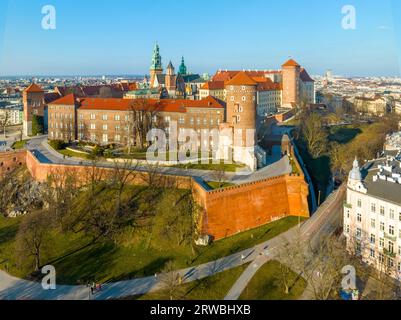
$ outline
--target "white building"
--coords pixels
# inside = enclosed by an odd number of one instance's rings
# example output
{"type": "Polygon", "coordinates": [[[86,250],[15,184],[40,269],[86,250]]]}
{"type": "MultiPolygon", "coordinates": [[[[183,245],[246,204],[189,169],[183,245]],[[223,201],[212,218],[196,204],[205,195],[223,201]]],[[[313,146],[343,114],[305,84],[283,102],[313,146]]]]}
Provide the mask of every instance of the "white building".
{"type": "Polygon", "coordinates": [[[7,125],[9,126],[22,124],[23,120],[23,117],[22,110],[18,108],[4,108],[0,109],[0,119],[3,120],[7,118],[7,125]]]}
{"type": "Polygon", "coordinates": [[[360,171],[358,160],[354,161],[353,168],[349,175],[346,201],[344,205],[344,234],[347,239],[347,250],[360,255],[363,261],[388,274],[400,279],[401,274],[401,154],[399,150],[397,156],[389,156],[369,162],[360,171]]]}

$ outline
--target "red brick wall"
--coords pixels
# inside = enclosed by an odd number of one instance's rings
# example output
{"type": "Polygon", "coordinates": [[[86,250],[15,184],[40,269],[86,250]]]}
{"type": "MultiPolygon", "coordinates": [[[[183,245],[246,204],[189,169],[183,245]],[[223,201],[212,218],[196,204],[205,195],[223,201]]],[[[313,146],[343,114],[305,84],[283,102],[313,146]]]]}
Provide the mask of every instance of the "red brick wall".
{"type": "Polygon", "coordinates": [[[24,150],[19,150],[21,151],[7,152],[1,152],[0,155],[0,175],[12,170],[20,166],[25,164],[26,160],[26,151],[24,150]]]}
{"type": "MultiPolygon", "coordinates": [[[[63,177],[66,173],[73,174],[77,177],[79,185],[88,182],[92,176],[100,177],[103,179],[109,178],[115,174],[115,170],[112,168],[101,168],[88,166],[53,164],[47,164],[41,163],[29,152],[27,152],[26,161],[27,167],[30,173],[35,180],[42,182],[46,181],[48,176],[53,173],[63,177]]],[[[182,189],[190,189],[192,185],[192,179],[189,177],[173,176],[166,175],[157,178],[163,179],[163,183],[182,189]]],[[[147,174],[140,172],[134,172],[131,178],[128,182],[137,185],[147,185],[147,174]]]]}
{"type": "MultiPolygon", "coordinates": [[[[169,182],[182,189],[192,189],[196,202],[200,205],[202,213],[200,217],[201,233],[212,235],[216,240],[269,223],[287,216],[296,216],[309,217],[309,212],[307,199],[308,193],[308,186],[302,175],[285,175],[264,180],[218,190],[206,191],[196,180],[189,177],[171,176],[166,176],[169,182]]],[[[26,164],[33,178],[39,181],[44,181],[51,172],[57,173],[74,172],[82,181],[90,179],[92,167],[46,164],[40,163],[30,152],[26,152],[26,164]]],[[[101,172],[104,179],[114,173],[113,168],[96,168],[98,176],[101,172]]],[[[147,185],[142,173],[134,176],[130,182],[139,185],[147,185]]],[[[12,161],[14,157],[8,156],[8,161],[12,161]]],[[[18,157],[24,157],[24,151],[18,157]]]]}
{"type": "Polygon", "coordinates": [[[203,228],[202,232],[213,236],[216,240],[269,223],[287,216],[298,216],[309,217],[309,212],[307,200],[308,192],[308,187],[302,176],[294,176],[286,175],[251,183],[219,190],[210,191],[200,190],[201,186],[196,186],[194,189],[198,203],[204,208],[204,217],[202,223],[203,228]]]}

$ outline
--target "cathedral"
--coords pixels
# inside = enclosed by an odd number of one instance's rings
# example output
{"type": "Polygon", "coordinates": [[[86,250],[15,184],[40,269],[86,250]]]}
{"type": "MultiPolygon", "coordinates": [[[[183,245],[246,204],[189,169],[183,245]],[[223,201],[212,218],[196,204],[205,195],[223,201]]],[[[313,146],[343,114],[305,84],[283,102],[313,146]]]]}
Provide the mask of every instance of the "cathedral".
{"type": "Polygon", "coordinates": [[[166,90],[170,98],[185,97],[186,92],[185,89],[185,82],[183,76],[185,76],[187,72],[183,56],[181,63],[178,74],[176,74],[175,69],[171,61],[169,63],[166,70],[166,73],[163,73],[162,61],[158,45],[156,44],[153,52],[151,68],[150,69],[150,88],[158,88],[166,90]]]}

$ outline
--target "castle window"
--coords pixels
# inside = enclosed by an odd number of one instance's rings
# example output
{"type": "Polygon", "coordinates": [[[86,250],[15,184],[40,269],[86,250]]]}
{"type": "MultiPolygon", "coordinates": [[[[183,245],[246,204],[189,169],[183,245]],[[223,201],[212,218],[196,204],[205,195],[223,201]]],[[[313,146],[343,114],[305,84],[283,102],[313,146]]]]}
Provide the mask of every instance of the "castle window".
{"type": "Polygon", "coordinates": [[[244,91],[246,89],[245,86],[243,86],[240,88],[244,91]]]}
{"type": "Polygon", "coordinates": [[[380,231],[384,231],[385,230],[385,226],[384,222],[380,222],[380,231]]]}
{"type": "Polygon", "coordinates": [[[108,142],[108,135],[107,134],[103,134],[102,139],[103,142],[106,143],[108,142]]]}
{"type": "Polygon", "coordinates": [[[108,125],[106,124],[105,123],[102,127],[104,131],[107,131],[108,129],[108,125]]]}
{"type": "Polygon", "coordinates": [[[91,114],[90,117],[91,120],[95,120],[96,119],[96,115],[95,114],[91,114]]]}
{"type": "Polygon", "coordinates": [[[373,203],[371,205],[371,210],[372,212],[376,212],[376,205],[377,204],[373,203]]]}
{"type": "Polygon", "coordinates": [[[121,140],[120,135],[115,135],[115,141],[119,142],[121,140]]]}
{"type": "Polygon", "coordinates": [[[107,121],[108,119],[108,115],[107,114],[102,116],[102,120],[107,121]]]}
{"type": "Polygon", "coordinates": [[[115,115],[115,121],[120,121],[120,115],[116,114],[118,115],[115,115]]]}
{"type": "Polygon", "coordinates": [[[242,101],[246,101],[246,97],[244,96],[242,96],[242,101]]]}
{"type": "Polygon", "coordinates": [[[230,98],[231,101],[234,101],[235,99],[234,95],[233,97],[232,95],[230,98]]]}
{"type": "Polygon", "coordinates": [[[116,125],[115,128],[116,131],[119,131],[120,129],[120,125],[116,125]]]}
{"type": "Polygon", "coordinates": [[[230,90],[233,90],[235,88],[232,86],[230,86],[230,90]]]}
{"type": "Polygon", "coordinates": [[[394,230],[394,226],[389,226],[389,234],[393,236],[394,236],[395,232],[394,230]]]}
{"type": "Polygon", "coordinates": [[[96,128],[96,124],[92,123],[90,125],[90,129],[95,130],[96,128]]]}

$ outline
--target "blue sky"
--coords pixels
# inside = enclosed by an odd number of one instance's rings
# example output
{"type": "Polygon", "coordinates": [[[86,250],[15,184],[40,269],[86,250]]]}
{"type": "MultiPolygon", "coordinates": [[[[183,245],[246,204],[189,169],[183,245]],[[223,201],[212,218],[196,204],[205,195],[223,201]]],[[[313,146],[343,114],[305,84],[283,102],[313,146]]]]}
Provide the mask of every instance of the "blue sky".
{"type": "Polygon", "coordinates": [[[290,55],[314,74],[322,74],[327,69],[332,69],[337,74],[350,75],[400,75],[401,49],[401,5],[399,0],[201,0],[45,0],[0,0],[0,75],[13,75],[142,74],[148,72],[153,47],[156,41],[160,44],[164,67],[171,60],[177,68],[181,55],[185,56],[187,67],[194,72],[214,72],[218,69],[277,69],[290,55]],[[57,13],[57,30],[45,30],[41,29],[42,7],[48,4],[54,5],[57,13]],[[347,4],[355,5],[357,21],[356,30],[344,30],[341,26],[342,15],[341,8],[347,4]]]}

